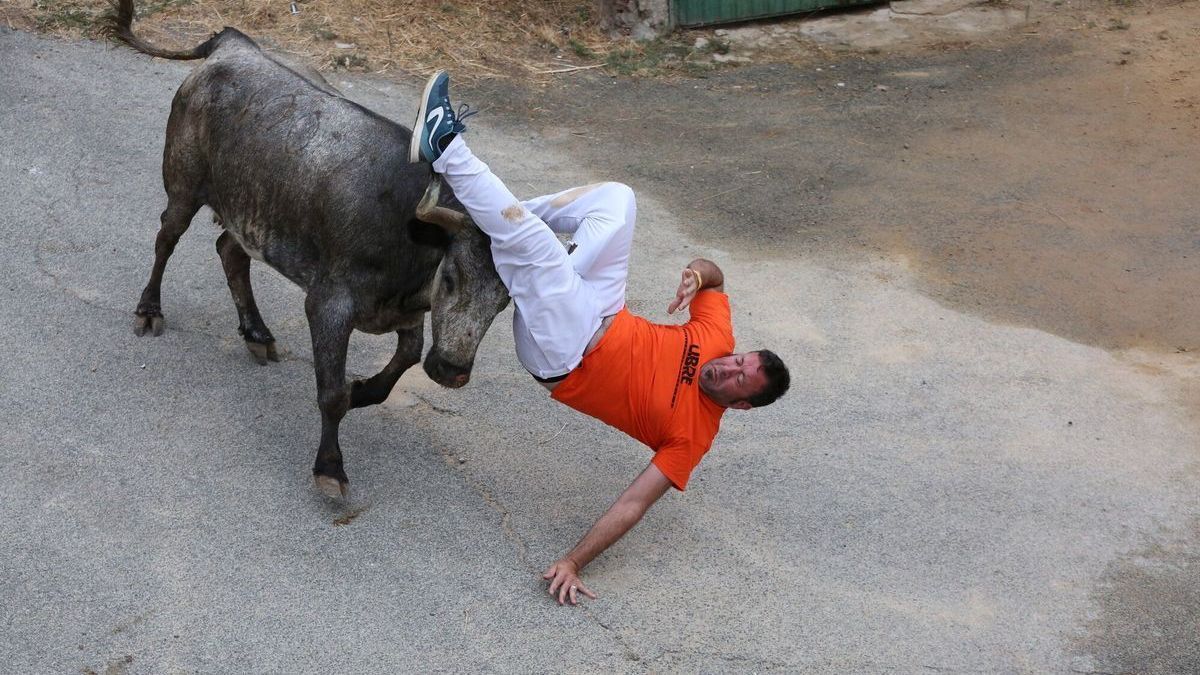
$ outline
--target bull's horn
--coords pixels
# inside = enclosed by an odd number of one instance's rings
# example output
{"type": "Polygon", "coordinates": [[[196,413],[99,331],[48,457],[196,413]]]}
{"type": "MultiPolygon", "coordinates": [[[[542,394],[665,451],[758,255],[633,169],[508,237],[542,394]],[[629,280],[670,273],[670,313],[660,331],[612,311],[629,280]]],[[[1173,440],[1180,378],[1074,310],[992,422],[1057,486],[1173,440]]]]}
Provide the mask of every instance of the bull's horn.
{"type": "Polygon", "coordinates": [[[440,226],[450,234],[455,234],[473,222],[467,214],[449,208],[437,206],[442,182],[441,177],[435,174],[429,184],[416,209],[416,215],[419,220],[440,226]]]}

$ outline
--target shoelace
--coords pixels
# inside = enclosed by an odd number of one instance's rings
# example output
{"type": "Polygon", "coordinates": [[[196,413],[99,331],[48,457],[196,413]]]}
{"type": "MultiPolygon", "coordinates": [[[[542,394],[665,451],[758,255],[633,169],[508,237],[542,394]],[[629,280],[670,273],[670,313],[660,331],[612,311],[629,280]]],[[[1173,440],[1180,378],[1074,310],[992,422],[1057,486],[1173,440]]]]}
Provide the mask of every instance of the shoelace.
{"type": "Polygon", "coordinates": [[[472,110],[468,103],[464,103],[459,106],[458,110],[455,114],[455,121],[453,129],[455,133],[465,131],[465,127],[462,123],[463,120],[478,113],[478,110],[472,110]]]}

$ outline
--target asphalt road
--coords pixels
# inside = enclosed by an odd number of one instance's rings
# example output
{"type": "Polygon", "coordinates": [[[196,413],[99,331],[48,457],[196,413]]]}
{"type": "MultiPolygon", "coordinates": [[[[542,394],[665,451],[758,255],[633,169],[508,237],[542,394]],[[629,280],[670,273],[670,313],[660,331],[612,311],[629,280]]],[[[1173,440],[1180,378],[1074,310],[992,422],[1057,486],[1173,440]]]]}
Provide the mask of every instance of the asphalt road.
{"type": "MultiPolygon", "coordinates": [[[[0,648],[8,673],[516,671],[1195,672],[1200,535],[1194,416],[1162,373],[1112,353],[1033,329],[1000,325],[942,306],[917,291],[902,263],[883,259],[833,268],[730,249],[725,239],[695,240],[651,192],[639,190],[639,226],[628,300],[632,309],[661,322],[680,266],[699,254],[725,267],[741,347],[771,346],[792,365],[793,393],[769,409],[727,415],[721,436],[685,493],[667,496],[640,526],[584,573],[600,600],[560,609],[545,595],[537,573],[570,546],[650,457],[623,435],[553,403],[516,365],[505,311],[484,341],[470,386],[442,391],[415,369],[383,406],[350,413],[341,437],[354,492],[350,505],[325,501],[309,485],[319,425],[301,292],[266,268],[254,271],[259,303],[286,356],[278,365],[256,366],[242,346],[205,210],[171,258],[162,295],[168,332],[156,339],[134,337],[131,312],[148,273],[163,195],[159,163],[169,100],[188,68],[97,44],[61,42],[0,30],[0,252],[3,256],[0,391],[0,542],[0,648]]],[[[471,144],[522,197],[606,178],[483,115],[472,119],[471,144]]],[[[415,103],[415,89],[368,78],[336,78],[347,95],[401,122],[415,103]]],[[[355,337],[350,369],[369,375],[391,356],[389,338],[355,337]]]]}

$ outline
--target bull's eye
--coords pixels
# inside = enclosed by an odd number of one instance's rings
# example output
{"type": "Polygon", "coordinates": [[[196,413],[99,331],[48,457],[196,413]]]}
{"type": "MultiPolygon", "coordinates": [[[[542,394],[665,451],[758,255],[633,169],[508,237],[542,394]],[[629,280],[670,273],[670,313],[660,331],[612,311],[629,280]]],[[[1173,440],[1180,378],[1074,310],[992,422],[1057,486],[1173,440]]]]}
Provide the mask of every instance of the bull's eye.
{"type": "Polygon", "coordinates": [[[453,293],[455,288],[455,281],[453,276],[449,274],[442,274],[442,288],[445,293],[453,293]]]}

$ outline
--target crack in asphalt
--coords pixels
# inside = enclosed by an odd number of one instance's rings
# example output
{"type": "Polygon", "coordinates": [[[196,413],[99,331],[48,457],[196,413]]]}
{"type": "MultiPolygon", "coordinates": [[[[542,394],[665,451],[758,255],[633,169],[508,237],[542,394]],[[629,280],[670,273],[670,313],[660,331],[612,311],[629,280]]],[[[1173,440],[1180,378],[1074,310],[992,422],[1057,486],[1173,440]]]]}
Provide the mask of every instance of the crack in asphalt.
{"type": "Polygon", "coordinates": [[[410,392],[410,394],[417,398],[429,408],[435,412],[449,416],[457,417],[461,417],[464,415],[460,411],[440,406],[431,401],[430,399],[417,392],[410,392]]]}
{"type": "Polygon", "coordinates": [[[679,649],[667,648],[662,650],[653,657],[644,661],[647,667],[669,655],[673,656],[682,654],[720,661],[730,664],[735,664],[745,667],[768,669],[793,669],[798,668],[796,664],[777,660],[716,652],[699,652],[679,649]]]}
{"type": "Polygon", "coordinates": [[[439,443],[437,450],[447,464],[452,467],[470,489],[475,492],[488,507],[500,515],[503,535],[515,545],[518,560],[522,566],[531,572],[536,572],[536,568],[530,560],[528,546],[517,532],[512,523],[512,514],[494,494],[485,483],[459,467],[458,457],[445,446],[439,443]]]}
{"type": "MultiPolygon", "coordinates": [[[[512,513],[494,493],[485,482],[471,474],[468,469],[462,467],[456,455],[443,445],[438,445],[437,451],[468,488],[477,494],[484,504],[500,515],[502,535],[515,545],[518,562],[531,574],[541,577],[541,572],[530,558],[529,546],[517,531],[513,523],[512,513]]],[[[600,628],[621,647],[626,658],[632,660],[640,660],[639,656],[620,633],[603,621],[587,606],[581,603],[573,608],[581,611],[588,620],[600,628]]],[[[418,393],[414,395],[436,412],[442,411],[418,393]]],[[[455,416],[462,415],[456,411],[448,411],[455,416]]]]}

